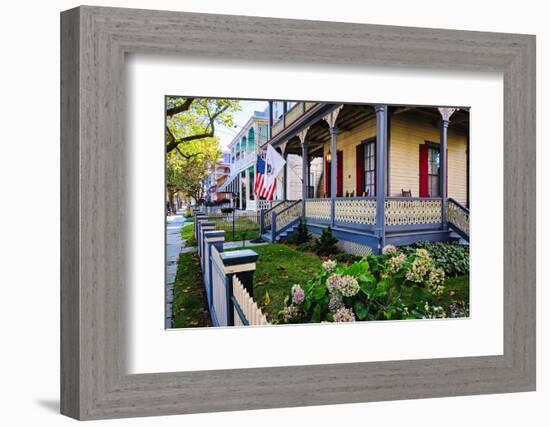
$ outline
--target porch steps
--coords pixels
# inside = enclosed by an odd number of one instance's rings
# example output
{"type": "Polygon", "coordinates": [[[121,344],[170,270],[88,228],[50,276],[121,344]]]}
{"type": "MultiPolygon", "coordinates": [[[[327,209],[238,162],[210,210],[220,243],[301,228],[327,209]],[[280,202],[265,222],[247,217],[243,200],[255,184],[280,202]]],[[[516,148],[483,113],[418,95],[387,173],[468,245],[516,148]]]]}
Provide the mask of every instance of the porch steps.
{"type": "Polygon", "coordinates": [[[469,242],[466,240],[464,238],[454,231],[451,231],[449,236],[449,240],[454,241],[461,245],[469,245],[469,242]]]}
{"type": "MultiPolygon", "coordinates": [[[[277,241],[285,240],[293,233],[296,228],[297,224],[294,224],[281,233],[279,234],[275,237],[275,241],[279,242],[277,241]]],[[[267,232],[261,235],[262,239],[268,242],[273,243],[273,241],[271,235],[271,230],[267,230],[267,232]]]]}

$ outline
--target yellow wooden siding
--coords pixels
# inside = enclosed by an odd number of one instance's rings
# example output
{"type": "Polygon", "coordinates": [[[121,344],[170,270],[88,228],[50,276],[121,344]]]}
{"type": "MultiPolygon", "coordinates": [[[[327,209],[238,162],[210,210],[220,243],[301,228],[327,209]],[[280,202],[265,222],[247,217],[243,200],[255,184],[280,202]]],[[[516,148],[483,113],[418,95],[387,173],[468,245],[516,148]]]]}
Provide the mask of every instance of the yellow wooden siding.
{"type": "MultiPolygon", "coordinates": [[[[403,190],[411,190],[413,197],[419,197],[419,146],[427,141],[439,143],[439,129],[429,123],[410,119],[405,116],[392,116],[390,142],[390,196],[400,196],[403,190]]],[[[448,136],[448,195],[465,205],[467,197],[467,147],[466,136],[449,129],[448,136]]]]}
{"type": "MultiPolygon", "coordinates": [[[[390,196],[401,196],[403,190],[411,190],[413,197],[419,197],[419,146],[427,141],[439,143],[439,130],[432,124],[397,115],[392,117],[390,139],[390,196]]],[[[461,203],[465,204],[467,200],[467,147],[466,136],[449,129],[448,138],[448,195],[461,203]]],[[[349,131],[339,134],[337,140],[337,149],[343,151],[343,190],[344,194],[356,191],[356,146],[365,140],[376,136],[376,124],[374,119],[349,131]]],[[[325,157],[330,149],[330,144],[325,144],[324,151],[325,157]]]]}
{"type": "MultiPolygon", "coordinates": [[[[376,124],[374,120],[371,120],[358,126],[350,131],[340,133],[337,138],[337,149],[343,151],[343,194],[354,192],[355,196],[356,184],[356,146],[365,140],[376,136],[376,124]]],[[[325,156],[330,151],[330,144],[324,144],[325,156]]]]}

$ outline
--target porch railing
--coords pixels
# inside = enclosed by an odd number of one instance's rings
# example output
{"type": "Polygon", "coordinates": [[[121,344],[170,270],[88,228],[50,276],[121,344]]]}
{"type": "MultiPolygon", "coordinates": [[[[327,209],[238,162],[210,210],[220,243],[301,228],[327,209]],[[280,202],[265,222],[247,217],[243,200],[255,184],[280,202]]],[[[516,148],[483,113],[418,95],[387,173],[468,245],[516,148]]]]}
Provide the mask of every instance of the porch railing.
{"type": "Polygon", "coordinates": [[[276,235],[277,232],[281,232],[288,226],[295,221],[301,216],[302,201],[295,201],[287,206],[287,207],[277,212],[275,209],[272,213],[272,232],[276,235]]]}
{"type": "Polygon", "coordinates": [[[306,218],[309,218],[326,221],[330,221],[331,200],[326,198],[322,199],[307,199],[304,201],[305,205],[305,214],[306,218]]]}
{"type": "Polygon", "coordinates": [[[257,210],[265,209],[266,210],[271,209],[271,208],[276,206],[279,204],[285,202],[281,200],[263,200],[259,199],[256,204],[257,210]]]}
{"type": "Polygon", "coordinates": [[[462,237],[469,242],[469,210],[453,199],[448,197],[447,201],[446,212],[446,216],[447,222],[452,229],[454,230],[462,237]]]}
{"type": "Polygon", "coordinates": [[[344,222],[356,224],[376,224],[376,199],[373,197],[349,197],[345,198],[337,198],[335,205],[335,221],[340,222],[344,222]]]}
{"type": "Polygon", "coordinates": [[[267,209],[262,209],[260,212],[260,227],[261,233],[265,233],[265,230],[270,229],[272,225],[272,212],[278,213],[294,202],[293,201],[287,200],[281,200],[279,201],[272,201],[271,207],[267,209]]]}
{"type": "Polygon", "coordinates": [[[403,225],[430,224],[441,223],[442,219],[442,207],[440,198],[418,198],[388,197],[385,201],[385,225],[403,225]]]}

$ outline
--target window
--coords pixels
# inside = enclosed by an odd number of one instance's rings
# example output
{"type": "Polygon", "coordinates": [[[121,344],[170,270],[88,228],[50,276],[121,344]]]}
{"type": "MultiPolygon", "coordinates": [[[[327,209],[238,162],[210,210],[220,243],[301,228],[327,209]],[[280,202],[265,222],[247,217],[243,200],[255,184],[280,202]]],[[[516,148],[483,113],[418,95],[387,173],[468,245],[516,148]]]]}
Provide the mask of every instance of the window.
{"type": "Polygon", "coordinates": [[[439,147],[429,146],[428,149],[428,187],[429,197],[436,197],[440,196],[440,156],[439,147]]]}
{"type": "Polygon", "coordinates": [[[376,150],[375,141],[369,141],[364,144],[364,175],[363,179],[364,187],[364,191],[366,196],[374,196],[376,193],[375,189],[376,161],[376,150]]]}

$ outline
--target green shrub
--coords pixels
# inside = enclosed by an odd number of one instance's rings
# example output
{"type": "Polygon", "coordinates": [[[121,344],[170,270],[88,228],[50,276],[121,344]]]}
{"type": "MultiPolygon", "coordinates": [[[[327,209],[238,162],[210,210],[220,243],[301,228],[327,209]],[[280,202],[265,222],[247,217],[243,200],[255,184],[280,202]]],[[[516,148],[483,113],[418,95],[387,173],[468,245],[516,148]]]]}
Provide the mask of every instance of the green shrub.
{"type": "Polygon", "coordinates": [[[289,239],[288,238],[289,243],[293,243],[299,245],[306,243],[310,241],[312,237],[311,233],[309,233],[306,220],[302,220],[302,218],[300,218],[296,229],[289,239]]]}
{"type": "Polygon", "coordinates": [[[364,258],[362,256],[357,254],[343,253],[339,253],[334,256],[334,260],[342,264],[351,264],[351,263],[360,261],[364,258]]]}
{"type": "Polygon", "coordinates": [[[323,230],[320,238],[316,239],[316,245],[315,252],[319,255],[331,255],[339,252],[338,246],[337,248],[338,239],[333,236],[332,231],[330,226],[329,226],[323,230]]]}
{"type": "Polygon", "coordinates": [[[440,303],[440,299],[445,293],[445,272],[437,267],[426,249],[420,247],[408,255],[392,246],[387,246],[381,255],[371,255],[349,265],[342,264],[332,260],[324,261],[319,272],[304,284],[293,286],[286,299],[285,307],[279,314],[279,323],[299,323],[338,322],[372,320],[396,320],[453,317],[467,316],[468,308],[465,302],[460,307],[454,302],[445,308],[440,303]]]}
{"type": "Polygon", "coordinates": [[[453,242],[418,242],[413,245],[401,248],[402,251],[408,255],[415,252],[416,249],[423,248],[427,250],[433,260],[436,267],[442,268],[447,276],[452,276],[463,275],[469,273],[469,246],[460,244],[453,242]]]}
{"type": "Polygon", "coordinates": [[[310,241],[299,244],[296,249],[303,252],[316,252],[317,246],[317,245],[316,241],[312,240],[310,240],[310,241]]]}
{"type": "Polygon", "coordinates": [[[224,214],[232,213],[234,209],[230,207],[225,207],[221,208],[221,213],[226,213],[224,214]]]}

